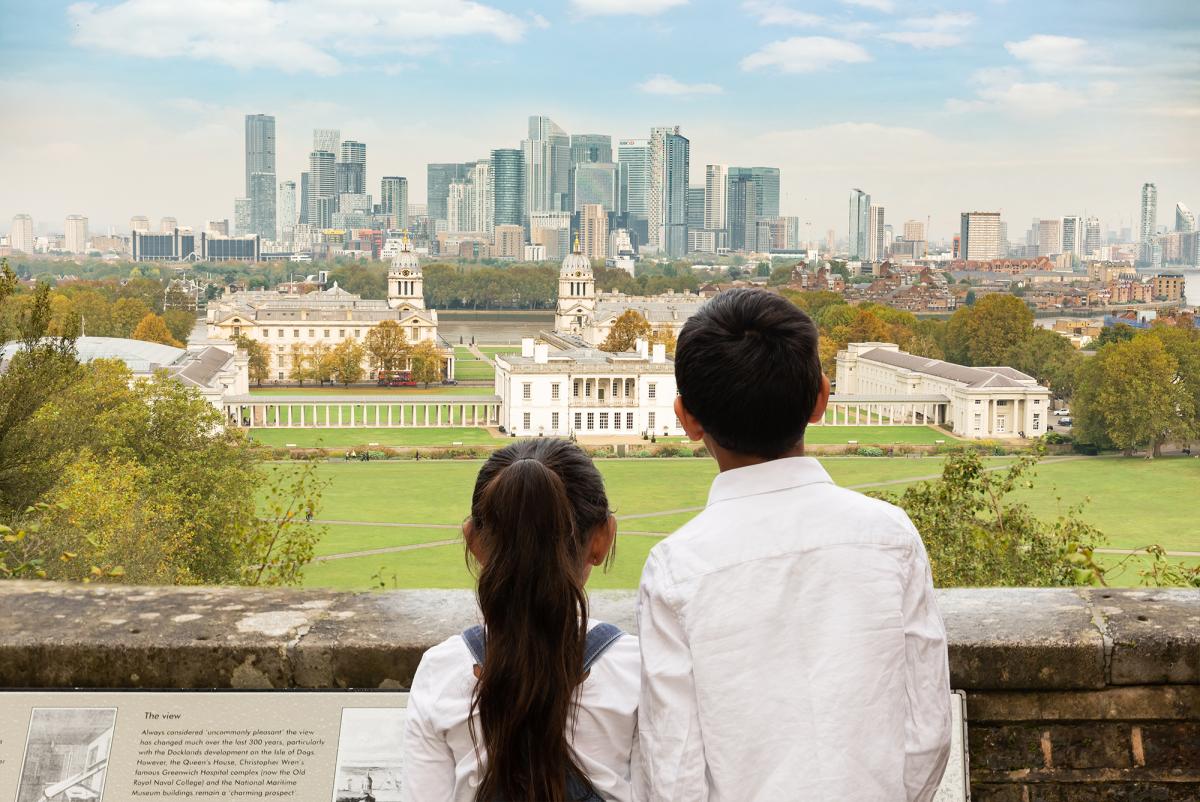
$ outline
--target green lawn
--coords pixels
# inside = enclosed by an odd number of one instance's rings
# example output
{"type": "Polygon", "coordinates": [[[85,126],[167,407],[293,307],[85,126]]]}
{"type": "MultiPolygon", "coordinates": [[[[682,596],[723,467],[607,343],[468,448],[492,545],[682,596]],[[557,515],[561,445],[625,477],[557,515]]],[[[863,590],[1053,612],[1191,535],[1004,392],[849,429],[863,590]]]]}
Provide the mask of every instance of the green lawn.
{"type": "Polygon", "coordinates": [[[494,437],[487,429],[472,427],[421,428],[357,428],[296,428],[288,429],[258,428],[250,430],[251,438],[266,445],[281,447],[293,444],[299,447],[327,447],[331,448],[356,447],[374,443],[381,447],[451,446],[457,443],[465,445],[503,445],[503,439],[494,437]]]}
{"type": "Polygon", "coordinates": [[[940,440],[950,443],[954,442],[954,438],[944,431],[927,426],[898,425],[846,426],[834,426],[819,425],[807,427],[805,434],[805,442],[812,444],[844,444],[852,440],[862,445],[920,444],[931,445],[940,440]]]}
{"type": "MultiPolygon", "coordinates": [[[[486,388],[436,384],[426,388],[419,386],[414,388],[394,387],[381,387],[369,384],[345,386],[338,385],[291,387],[259,387],[251,388],[251,395],[270,396],[307,396],[318,402],[327,396],[392,396],[396,402],[406,401],[409,396],[445,395],[450,396],[473,395],[492,395],[491,389],[486,388]]],[[[379,398],[380,402],[392,399],[386,398],[379,398]]]]}
{"type": "Polygon", "coordinates": [[[478,358],[465,346],[455,346],[455,377],[460,381],[494,381],[494,367],[489,363],[478,358]]]}
{"type": "MultiPolygon", "coordinates": [[[[1062,506],[1091,497],[1083,516],[1108,536],[1107,547],[1131,549],[1158,542],[1170,550],[1200,550],[1200,530],[1194,512],[1196,489],[1200,487],[1200,460],[1168,459],[1151,461],[1102,458],[1073,460],[1040,465],[1033,489],[1020,492],[1037,514],[1052,518],[1062,506]]],[[[481,461],[411,461],[324,463],[318,470],[332,482],[318,516],[323,520],[458,525],[468,513],[470,493],[481,461]]],[[[710,459],[597,460],[623,532],[670,533],[692,518],[704,503],[717,467],[710,459]]],[[[455,545],[335,560],[312,565],[305,571],[306,586],[367,589],[381,569],[388,587],[471,587],[471,580],[463,563],[461,546],[455,545]]],[[[878,458],[832,457],[821,460],[836,482],[845,486],[899,491],[910,481],[941,473],[942,458],[878,458]]],[[[316,553],[323,555],[457,539],[457,529],[331,524],[316,553]]],[[[613,572],[594,575],[591,587],[634,588],[647,552],[659,537],[631,534],[621,536],[613,572]]],[[[1138,585],[1137,568],[1144,562],[1136,558],[1110,580],[1117,585],[1138,585]]],[[[1102,555],[1101,562],[1113,566],[1122,559],[1117,555],[1102,555]]],[[[1011,458],[993,458],[988,465],[1003,466],[1011,458]]]]}

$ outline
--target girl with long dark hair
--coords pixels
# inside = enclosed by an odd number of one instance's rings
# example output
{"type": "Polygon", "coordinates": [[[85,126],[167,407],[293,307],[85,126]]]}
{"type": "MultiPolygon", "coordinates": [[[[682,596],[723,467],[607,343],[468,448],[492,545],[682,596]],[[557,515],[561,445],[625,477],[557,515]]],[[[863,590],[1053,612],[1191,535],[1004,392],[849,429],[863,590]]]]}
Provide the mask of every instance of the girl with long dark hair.
{"type": "Polygon", "coordinates": [[[415,802],[586,802],[631,800],[630,779],[640,675],[638,640],[613,626],[590,620],[584,586],[593,567],[612,559],[616,530],[601,476],[585,453],[567,440],[537,438],[519,442],[495,452],[478,473],[470,516],[462,529],[470,557],[478,566],[477,595],[483,623],[432,648],[422,657],[410,692],[405,739],[403,798],[415,802]]]}

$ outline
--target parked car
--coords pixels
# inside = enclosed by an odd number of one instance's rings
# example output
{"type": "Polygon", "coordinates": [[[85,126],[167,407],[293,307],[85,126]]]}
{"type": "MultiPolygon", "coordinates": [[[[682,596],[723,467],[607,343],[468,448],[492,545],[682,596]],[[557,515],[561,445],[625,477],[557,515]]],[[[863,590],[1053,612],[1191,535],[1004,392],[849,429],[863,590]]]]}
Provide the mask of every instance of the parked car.
{"type": "Polygon", "coordinates": [[[1069,427],[1073,426],[1073,420],[1069,417],[1062,417],[1058,419],[1058,424],[1065,427],[1069,427]]]}
{"type": "Polygon", "coordinates": [[[1057,410],[1054,414],[1059,417],[1069,417],[1071,413],[1069,409],[1063,408],[1064,409],[1057,410]]]}

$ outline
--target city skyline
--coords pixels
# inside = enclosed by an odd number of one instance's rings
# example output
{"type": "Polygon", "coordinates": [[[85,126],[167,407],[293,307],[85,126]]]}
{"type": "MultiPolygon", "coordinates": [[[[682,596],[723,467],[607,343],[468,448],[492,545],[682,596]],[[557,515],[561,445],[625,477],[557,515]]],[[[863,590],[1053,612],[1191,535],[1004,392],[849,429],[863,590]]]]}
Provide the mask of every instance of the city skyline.
{"type": "MultiPolygon", "coordinates": [[[[1195,143],[1200,93],[1186,44],[1200,28],[1200,15],[1189,3],[1163,2],[1139,9],[1098,2],[1083,16],[1064,4],[991,3],[968,12],[953,4],[747,3],[721,5],[660,0],[637,4],[597,0],[503,8],[504,4],[354,1],[327,31],[234,27],[225,10],[198,1],[177,14],[178,40],[156,41],[163,30],[142,1],[22,6],[3,0],[6,15],[21,14],[25,27],[5,26],[0,36],[0,102],[24,112],[10,117],[0,138],[0,227],[18,213],[30,213],[38,230],[58,228],[69,213],[86,215],[93,230],[125,229],[132,215],[173,216],[186,224],[235,217],[233,199],[245,180],[244,115],[265,114],[276,117],[276,180],[300,183],[316,127],[334,127],[371,149],[366,187],[375,196],[382,176],[406,176],[410,203],[426,198],[426,164],[486,160],[494,150],[520,148],[528,115],[546,115],[570,133],[600,133],[619,140],[646,138],[651,128],[678,125],[691,147],[688,185],[704,185],[706,164],[771,165],[781,169],[780,214],[798,216],[817,239],[830,227],[845,237],[845,192],[859,185],[888,210],[888,220],[930,219],[929,237],[943,240],[957,230],[963,209],[999,209],[1007,222],[1054,216],[1099,217],[1106,228],[1137,227],[1140,185],[1156,183],[1163,208],[1197,203],[1200,175],[1195,143]],[[379,21],[353,49],[336,43],[341,25],[379,21]],[[719,32],[719,55],[696,60],[696,46],[719,32]],[[259,35],[253,54],[234,46],[259,35]],[[559,76],[549,63],[573,65],[559,76]]],[[[287,22],[317,13],[315,4],[262,2],[287,22]]]]}

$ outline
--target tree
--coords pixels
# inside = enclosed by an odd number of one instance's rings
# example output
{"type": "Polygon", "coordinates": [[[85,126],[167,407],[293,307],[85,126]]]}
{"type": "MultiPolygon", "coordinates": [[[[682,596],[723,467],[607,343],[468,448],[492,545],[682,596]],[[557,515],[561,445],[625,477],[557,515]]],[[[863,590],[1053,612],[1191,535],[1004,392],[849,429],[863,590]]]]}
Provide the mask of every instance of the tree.
{"type": "Polygon", "coordinates": [[[303,343],[295,342],[290,345],[290,370],[288,378],[302,386],[305,380],[311,378],[311,362],[312,358],[308,348],[303,343]]]}
{"type": "Polygon", "coordinates": [[[196,325],[197,319],[196,314],[182,309],[171,308],[165,310],[162,316],[171,334],[176,340],[186,343],[196,325]]]}
{"type": "Polygon", "coordinates": [[[113,336],[128,338],[140,322],[153,310],[138,298],[124,297],[119,299],[113,304],[111,316],[114,332],[113,336]]]}
{"type": "Polygon", "coordinates": [[[402,327],[395,320],[384,320],[369,331],[365,339],[365,347],[371,358],[373,366],[378,370],[399,370],[406,360],[409,347],[402,327]]]}
{"type": "Polygon", "coordinates": [[[340,343],[330,352],[330,359],[333,365],[332,378],[345,386],[362,380],[365,375],[365,371],[362,364],[366,356],[366,349],[354,339],[347,338],[340,343]]]}
{"type": "Polygon", "coordinates": [[[410,352],[411,370],[413,380],[423,384],[427,389],[431,383],[441,382],[443,374],[443,355],[432,341],[425,340],[413,346],[410,352]]]}
{"type": "Polygon", "coordinates": [[[1074,399],[1077,439],[1103,446],[1111,445],[1130,457],[1137,450],[1150,447],[1152,456],[1159,456],[1162,444],[1176,438],[1185,439],[1191,433],[1194,419],[1191,415],[1193,400],[1185,385],[1177,382],[1179,364],[1157,337],[1142,335],[1128,341],[1107,344],[1081,366],[1074,399]]]}
{"type": "Polygon", "coordinates": [[[1137,332],[1135,328],[1123,323],[1118,323],[1113,326],[1105,326],[1100,335],[1092,344],[1097,350],[1105,345],[1114,342],[1125,342],[1133,339],[1137,332]]]}
{"type": "Polygon", "coordinates": [[[309,357],[309,374],[311,378],[321,384],[332,382],[335,369],[331,350],[327,344],[320,342],[312,346],[309,357]]]}
{"type": "Polygon", "coordinates": [[[173,337],[164,319],[159,315],[149,312],[136,326],[131,335],[132,339],[163,344],[179,348],[183,347],[183,343],[173,337]]]}
{"type": "Polygon", "coordinates": [[[1070,398],[1074,391],[1076,375],[1083,358],[1066,338],[1051,330],[1035,328],[1027,338],[1011,347],[1003,363],[1031,375],[1061,398],[1070,398]]]}
{"type": "Polygon", "coordinates": [[[767,282],[768,286],[780,286],[788,284],[791,280],[793,270],[793,266],[787,265],[780,265],[771,271],[767,282]]]}
{"type": "Polygon", "coordinates": [[[673,357],[675,353],[677,342],[677,337],[672,327],[668,326],[664,326],[654,331],[650,339],[651,344],[663,344],[667,355],[673,357]]]}
{"type": "Polygon", "coordinates": [[[600,350],[612,353],[619,353],[631,350],[638,339],[648,339],[652,332],[651,324],[642,313],[635,309],[627,309],[613,322],[608,335],[600,346],[600,350]]]}
{"type": "Polygon", "coordinates": [[[1177,363],[1176,383],[1190,399],[1190,403],[1181,408],[1180,413],[1183,424],[1178,436],[1185,442],[1190,442],[1200,436],[1200,329],[1160,325],[1154,325],[1145,336],[1150,336],[1160,340],[1168,353],[1177,363]]]}
{"type": "Polygon", "coordinates": [[[1021,299],[1005,293],[993,293],[982,298],[973,306],[964,306],[955,311],[948,324],[945,348],[948,360],[968,365],[985,366],[1002,364],[1010,349],[1022,343],[1033,332],[1033,313],[1021,299]]]}
{"type": "Polygon", "coordinates": [[[233,338],[237,348],[246,352],[249,359],[248,368],[248,376],[249,380],[261,386],[262,381],[268,378],[269,372],[269,354],[267,346],[257,340],[244,335],[238,335],[233,338]]]}
{"type": "Polygon", "coordinates": [[[1025,455],[1003,471],[990,471],[974,451],[953,453],[946,459],[941,479],[914,484],[897,497],[885,493],[875,494],[901,506],[913,521],[928,551],[935,585],[940,587],[963,586],[1056,586],[1101,583],[1104,570],[1093,561],[1094,548],[1104,540],[1100,532],[1080,519],[1081,508],[1072,508],[1052,522],[1037,518],[1026,505],[1012,500],[1010,494],[1029,485],[1038,457],[1025,455]]]}

